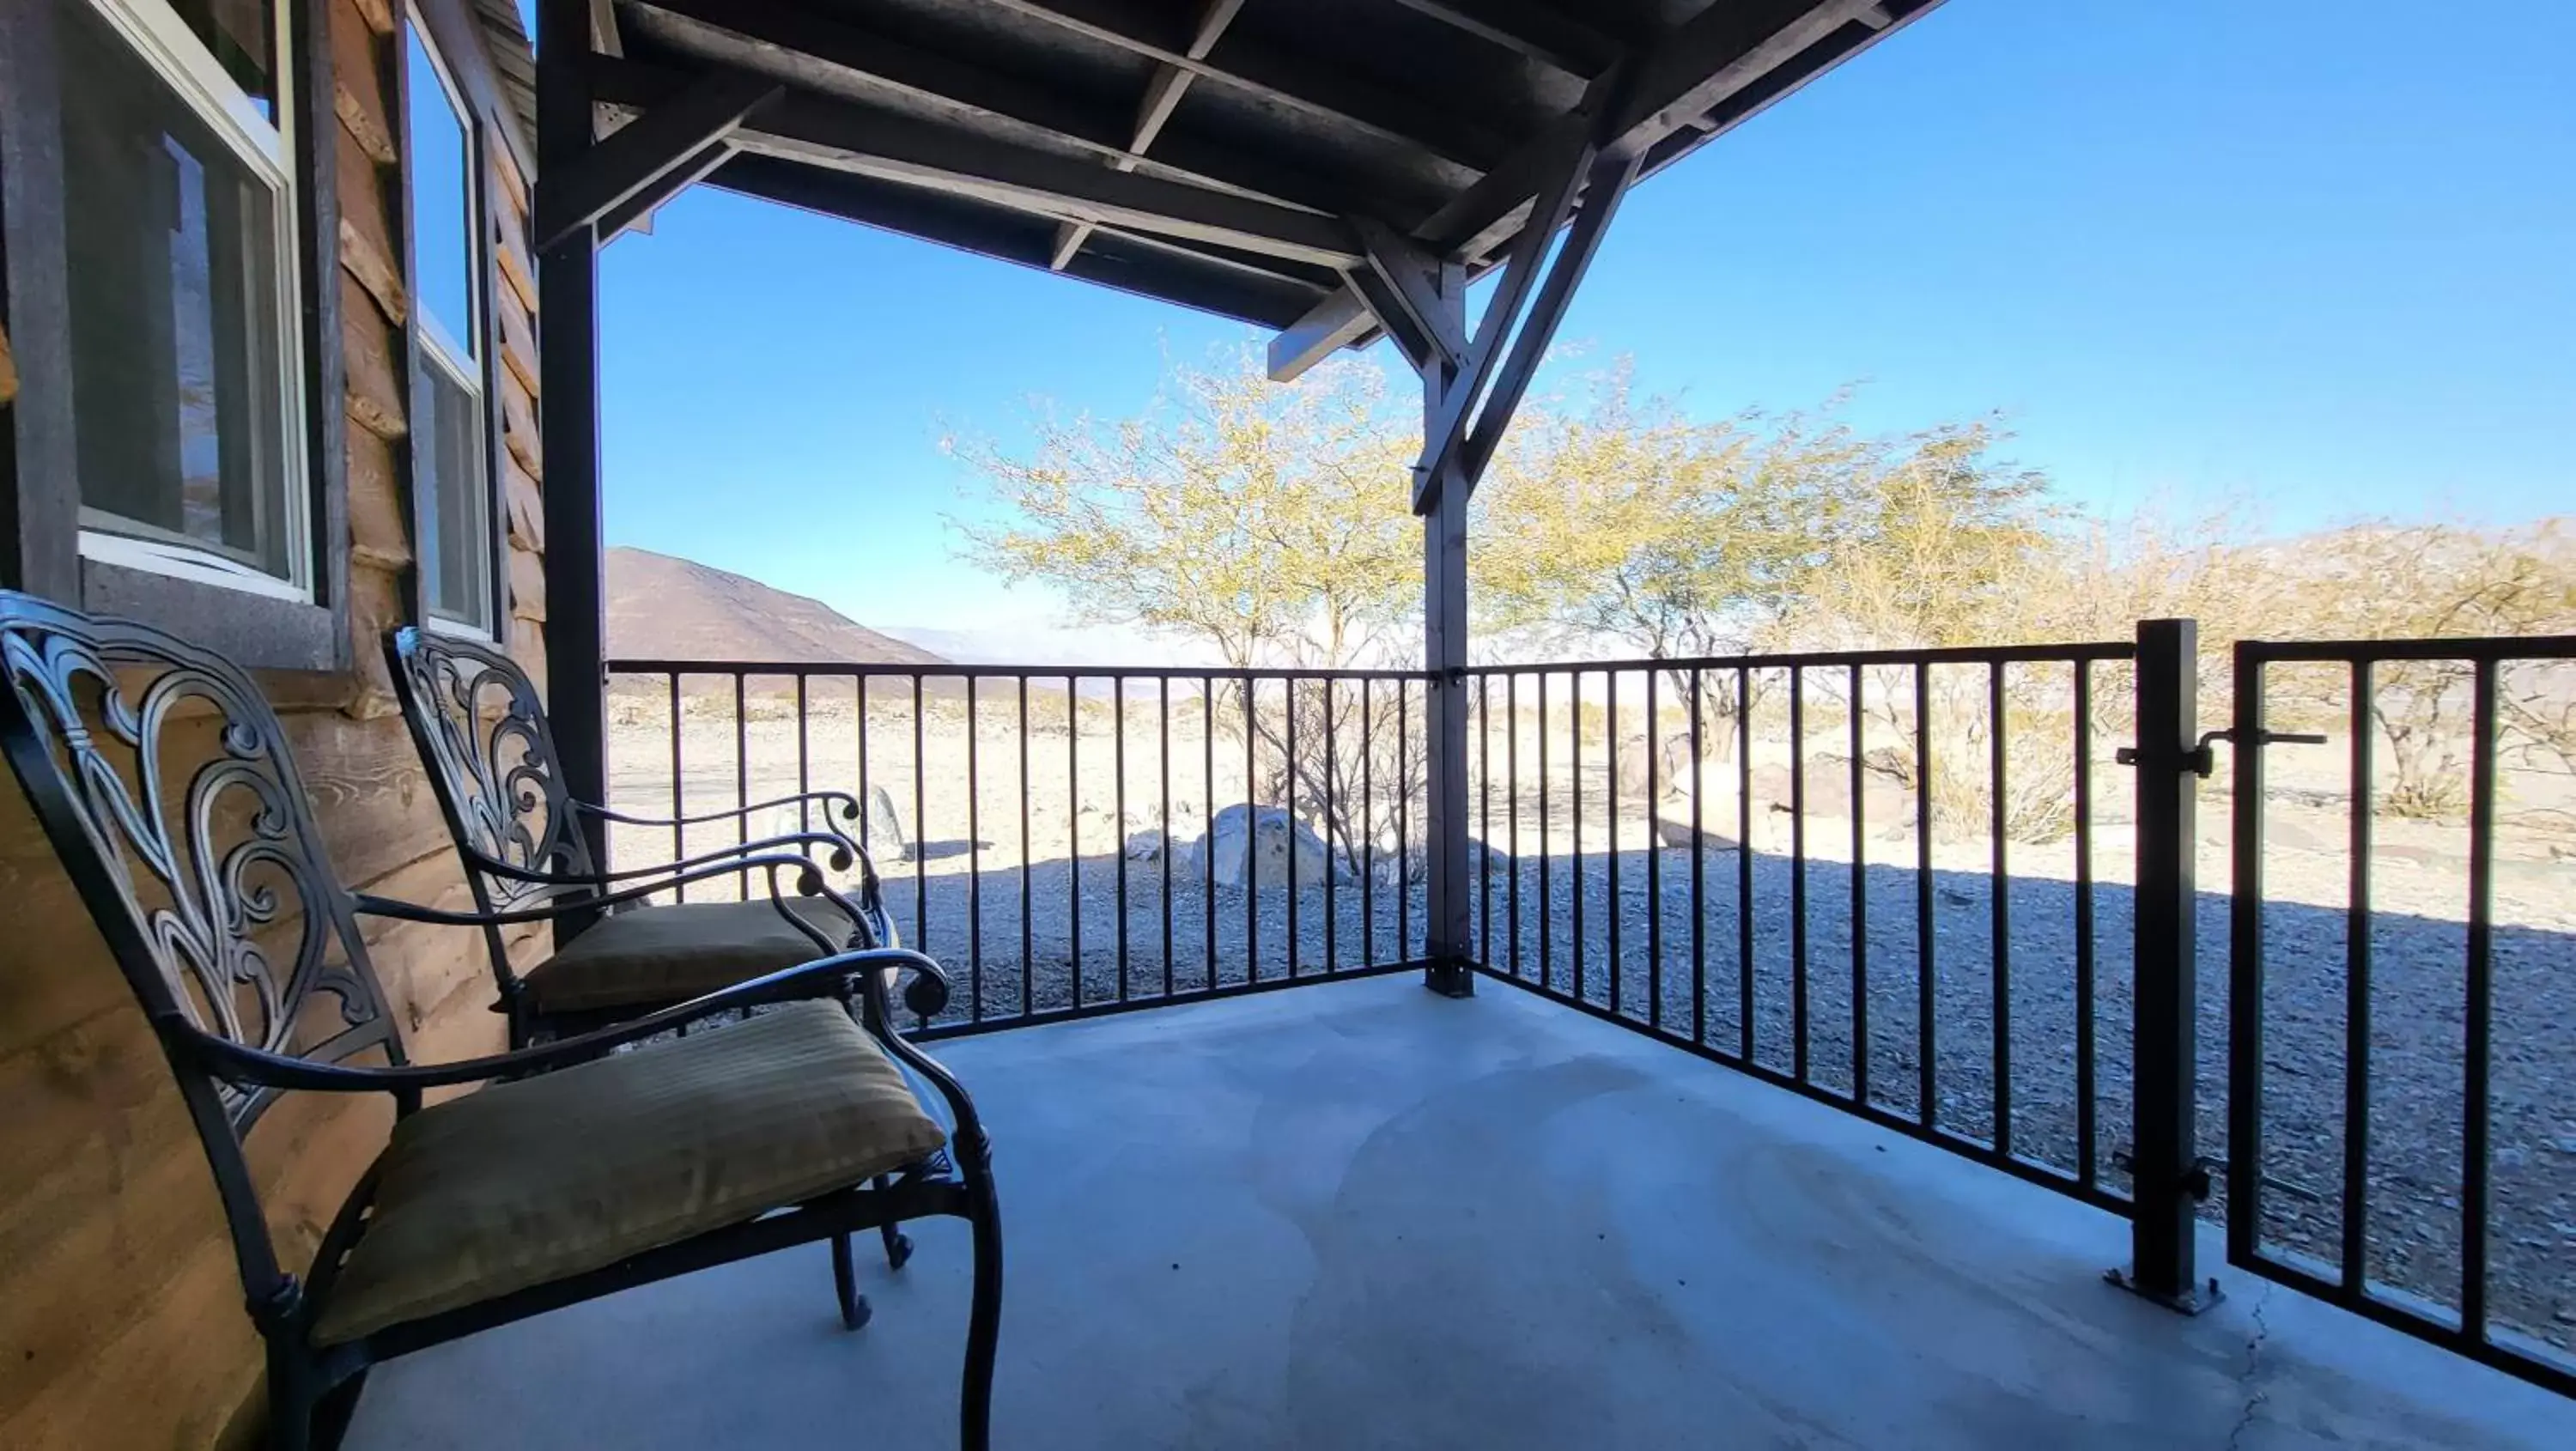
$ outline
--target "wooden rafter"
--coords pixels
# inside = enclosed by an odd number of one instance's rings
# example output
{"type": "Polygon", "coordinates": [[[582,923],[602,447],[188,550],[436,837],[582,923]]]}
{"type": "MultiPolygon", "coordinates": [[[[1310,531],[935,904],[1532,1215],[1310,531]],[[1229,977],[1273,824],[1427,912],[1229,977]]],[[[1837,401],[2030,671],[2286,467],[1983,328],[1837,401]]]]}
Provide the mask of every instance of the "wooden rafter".
{"type": "Polygon", "coordinates": [[[1383,88],[1313,63],[1245,43],[1229,44],[1222,56],[1193,57],[1169,35],[1165,24],[1128,0],[990,0],[1002,8],[1126,50],[1264,100],[1411,148],[1471,170],[1480,170],[1497,156],[1496,136],[1483,125],[1399,91],[1383,88]]]}
{"type": "MultiPolygon", "coordinates": [[[[1197,73],[1173,64],[1160,63],[1146,87],[1124,155],[1114,164],[1119,171],[1134,171],[1165,126],[1197,73]]],[[[1240,10],[1244,0],[1207,0],[1186,52],[1193,60],[1203,60],[1240,10]]],[[[1086,240],[1094,224],[1087,221],[1069,221],[1060,225],[1049,268],[1061,272],[1086,240]]]]}
{"type": "MultiPolygon", "coordinates": [[[[1645,154],[1670,134],[1707,114],[1842,27],[1886,7],[1869,0],[1738,0],[1711,8],[1636,52],[1637,77],[1599,137],[1602,152],[1645,154]]],[[[1532,207],[1568,145],[1596,124],[1571,114],[1515,152],[1411,231],[1414,239],[1433,254],[1483,259],[1504,239],[1528,228],[1532,207]]],[[[1330,296],[1270,345],[1270,370],[1273,378],[1288,378],[1369,332],[1375,320],[1362,300],[1348,288],[1330,296]]]]}

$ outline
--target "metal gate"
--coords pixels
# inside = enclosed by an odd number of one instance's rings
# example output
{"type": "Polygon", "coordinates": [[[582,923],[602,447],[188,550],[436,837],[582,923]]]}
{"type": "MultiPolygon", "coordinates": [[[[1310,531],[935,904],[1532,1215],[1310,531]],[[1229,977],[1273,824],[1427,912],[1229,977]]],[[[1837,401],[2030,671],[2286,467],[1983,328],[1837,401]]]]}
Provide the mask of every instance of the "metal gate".
{"type": "MultiPolygon", "coordinates": [[[[2528,710],[2576,709],[2576,637],[2300,642],[2244,641],[2235,646],[2231,729],[2211,734],[2234,745],[2226,1202],[2228,1256],[2232,1264],[2554,1389],[2576,1395],[2576,1356],[2514,1325],[2491,1293],[2497,1254],[2494,1135],[2498,1059],[2496,891],[2500,755],[2531,750],[2528,710]],[[2282,665],[2337,689],[2301,691],[2302,724],[2327,726],[2347,752],[2347,885],[2339,985],[2330,964],[2279,953],[2287,968],[2342,994],[2340,1033],[2319,1023],[2313,999],[2283,1025],[2300,1043],[2267,1042],[2267,991],[2276,985],[2265,881],[2267,747],[2326,743],[2326,735],[2274,732],[2266,704],[2267,672],[2282,665]],[[2373,962],[2390,916],[2374,905],[2374,789],[2383,773],[2373,751],[2382,740],[2418,746],[2395,720],[2467,720],[2465,925],[2447,962],[2373,962]],[[2423,1012],[2425,991],[2458,1003],[2457,1102],[2409,1084],[2374,1084],[2374,966],[2408,975],[2409,1002],[2447,1049],[2447,1005],[2423,1012]],[[2457,1259],[2447,1294],[2413,1271],[2407,1288],[2389,1282],[2387,1246],[2374,1242],[2374,1199],[2398,1186],[2455,1218],[2408,1221],[2449,1231],[2429,1260],[2457,1259]],[[2267,1051],[2294,1056],[2313,1045],[2317,1056],[2280,1065],[2281,1072],[2311,1079],[2330,1057],[2342,1063],[2340,1103],[2326,1115],[2267,1125],[2267,1051]],[[2399,1149],[2424,1162],[2427,1117],[2457,1134],[2456,1181],[2437,1194],[2411,1176],[2377,1176],[2383,1155],[2399,1149]],[[2387,1111],[2391,1093],[2405,1104],[2412,1138],[2373,1134],[2374,1107],[2387,1111]],[[2307,1176],[2284,1167],[2292,1156],[2306,1160],[2307,1176]],[[2338,1135],[2340,1155],[2319,1151],[2338,1135]]],[[[2541,1021],[2511,1027],[2565,1041],[2566,1023],[2541,1021]]],[[[2540,1043],[2509,1037],[2503,1047],[2510,1060],[2540,1043]]],[[[2447,921],[2404,918],[2440,929],[2436,944],[2450,950],[2447,921]]],[[[2317,913],[2317,907],[2274,902],[2279,912],[2317,913]]],[[[2576,891],[2576,863],[2564,863],[2569,888],[2576,891]]],[[[2426,1025],[2413,1021],[2379,1026],[2414,1031],[2426,1025]]],[[[2562,1273],[2570,1245],[2555,1246],[2562,1273]]],[[[2576,1148],[2562,1139],[2541,1153],[2576,1148]]]]}

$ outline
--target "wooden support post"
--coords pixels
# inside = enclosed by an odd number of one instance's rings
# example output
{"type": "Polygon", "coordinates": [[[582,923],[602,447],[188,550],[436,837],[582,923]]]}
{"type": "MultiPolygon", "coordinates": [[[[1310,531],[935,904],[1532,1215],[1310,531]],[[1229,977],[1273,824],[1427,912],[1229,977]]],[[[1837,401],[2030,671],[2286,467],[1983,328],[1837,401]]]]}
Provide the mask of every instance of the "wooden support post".
{"type": "MultiPolygon", "coordinates": [[[[540,378],[545,406],[542,447],[548,612],[544,627],[549,669],[547,707],[565,787],[573,799],[606,802],[605,613],[599,422],[596,233],[586,222],[562,244],[543,251],[538,265],[541,300],[540,378]]],[[[593,108],[584,65],[591,43],[591,0],[540,0],[538,11],[539,186],[548,173],[581,170],[594,144],[593,108]]],[[[595,860],[608,867],[604,824],[593,815],[580,822],[595,860]]],[[[588,923],[567,918],[556,925],[559,943],[588,923]]]]}
{"type": "MultiPolygon", "coordinates": [[[[1468,643],[1466,523],[1471,481],[1453,450],[1439,477],[1417,481],[1417,494],[1424,501],[1426,665],[1432,674],[1427,712],[1429,796],[1426,815],[1429,850],[1426,919],[1427,988],[1454,998],[1472,995],[1474,977],[1469,953],[1471,896],[1468,889],[1467,648],[1468,643]]],[[[1422,371],[1426,428],[1437,427],[1466,375],[1455,356],[1434,355],[1422,371]]],[[[1465,267],[1454,258],[1438,266],[1434,331],[1454,337],[1464,334],[1465,267]]]]}

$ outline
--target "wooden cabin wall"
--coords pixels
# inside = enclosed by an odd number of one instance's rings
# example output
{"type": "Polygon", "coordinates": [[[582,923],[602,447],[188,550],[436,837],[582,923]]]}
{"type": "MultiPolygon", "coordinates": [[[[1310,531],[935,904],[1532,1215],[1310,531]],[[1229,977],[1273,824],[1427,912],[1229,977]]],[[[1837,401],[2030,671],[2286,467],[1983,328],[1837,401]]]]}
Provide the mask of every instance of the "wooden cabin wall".
{"type": "MultiPolygon", "coordinates": [[[[0,794],[0,1096],[0,1447],[188,1448],[248,1444],[262,1426],[261,1360],[206,1165],[151,1034],[15,788],[0,794]]],[[[413,539],[408,505],[401,177],[398,162],[399,7],[384,0],[329,0],[335,83],[336,162],[343,331],[353,670],[346,675],[268,674],[261,681],[282,714],[338,875],[353,888],[450,907],[471,905],[458,863],[396,705],[381,654],[381,633],[404,620],[413,539]]],[[[542,518],[536,426],[535,291],[527,246],[528,183],[495,140],[492,184],[505,468],[498,499],[508,522],[509,644],[542,682],[542,518]]],[[[301,1098],[271,1113],[251,1141],[283,1253],[307,1258],[344,1194],[380,1147],[392,1119],[383,1101],[301,1098]]],[[[414,1058],[435,1061],[500,1050],[505,1041],[479,936],[467,930],[373,923],[371,954],[414,1058]]],[[[543,949],[536,929],[522,929],[511,950],[524,967],[543,949]]]]}

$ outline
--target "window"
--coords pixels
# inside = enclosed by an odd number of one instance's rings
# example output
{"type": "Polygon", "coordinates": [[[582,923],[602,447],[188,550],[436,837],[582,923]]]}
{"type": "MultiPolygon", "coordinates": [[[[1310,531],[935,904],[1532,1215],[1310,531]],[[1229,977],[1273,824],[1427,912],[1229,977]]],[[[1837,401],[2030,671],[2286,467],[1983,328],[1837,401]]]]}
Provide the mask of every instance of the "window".
{"type": "Polygon", "coordinates": [[[494,533],[482,363],[481,293],[484,274],[473,133],[458,94],[416,17],[406,29],[405,63],[419,375],[414,391],[414,493],[420,511],[418,556],[423,595],[431,619],[490,635],[495,621],[494,533]]]}
{"type": "Polygon", "coordinates": [[[282,101],[284,44],[275,6],[265,0],[57,0],[70,392],[82,554],[95,559],[296,598],[311,597],[301,419],[289,119],[282,101]]]}

